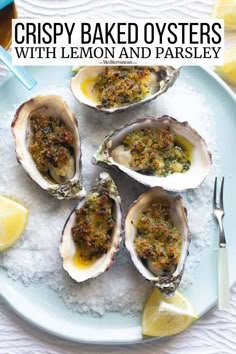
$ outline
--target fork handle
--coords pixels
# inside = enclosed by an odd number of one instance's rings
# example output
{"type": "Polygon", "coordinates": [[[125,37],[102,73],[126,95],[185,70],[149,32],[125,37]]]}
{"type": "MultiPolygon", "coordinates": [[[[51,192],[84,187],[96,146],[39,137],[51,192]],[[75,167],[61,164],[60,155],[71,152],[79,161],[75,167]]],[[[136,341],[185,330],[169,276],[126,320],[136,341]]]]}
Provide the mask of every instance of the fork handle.
{"type": "Polygon", "coordinates": [[[220,246],[219,248],[218,261],[218,307],[220,310],[227,309],[230,307],[230,294],[229,281],[228,260],[228,251],[225,244],[225,246],[224,247],[220,246]]]}

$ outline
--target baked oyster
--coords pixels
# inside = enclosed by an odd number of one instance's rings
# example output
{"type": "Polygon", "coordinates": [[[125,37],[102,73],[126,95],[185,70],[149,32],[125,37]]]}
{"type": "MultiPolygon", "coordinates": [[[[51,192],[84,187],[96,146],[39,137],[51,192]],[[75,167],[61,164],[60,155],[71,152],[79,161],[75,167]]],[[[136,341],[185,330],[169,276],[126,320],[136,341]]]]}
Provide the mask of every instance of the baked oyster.
{"type": "Polygon", "coordinates": [[[109,113],[123,110],[154,99],[166,91],[173,85],[179,74],[179,70],[169,66],[151,66],[147,67],[135,66],[88,66],[81,68],[75,76],[71,80],[71,90],[77,100],[82,103],[95,109],[109,113]]]}
{"type": "Polygon", "coordinates": [[[65,199],[80,198],[86,194],[82,186],[81,165],[81,146],[77,120],[67,104],[59,96],[51,95],[46,96],[37,96],[23,103],[17,110],[11,127],[15,142],[17,159],[31,179],[35,181],[40,187],[58,199],[65,199]]]}
{"type": "Polygon", "coordinates": [[[202,137],[186,122],[180,122],[175,119],[168,116],[163,116],[159,118],[145,118],[134,121],[125,125],[110,133],[105,139],[98,149],[92,159],[92,164],[100,164],[113,167],[125,173],[142,184],[152,187],[159,186],[170,191],[180,191],[198,187],[209,172],[212,161],[206,144],[202,137]]]}
{"type": "Polygon", "coordinates": [[[129,252],[134,265],[144,278],[154,283],[161,291],[164,295],[173,295],[181,280],[188,251],[190,242],[190,237],[186,214],[186,210],[184,206],[183,199],[179,196],[173,196],[157,186],[143,193],[131,206],[128,211],[125,222],[125,245],[129,252]]]}
{"type": "Polygon", "coordinates": [[[122,215],[119,195],[115,184],[111,177],[103,171],[97,179],[95,184],[87,195],[80,201],[78,205],[73,211],[69,217],[64,227],[60,248],[60,253],[63,259],[63,267],[74,280],[81,282],[97,276],[105,271],[110,267],[114,260],[115,253],[119,250],[122,230],[121,223],[122,215]]]}

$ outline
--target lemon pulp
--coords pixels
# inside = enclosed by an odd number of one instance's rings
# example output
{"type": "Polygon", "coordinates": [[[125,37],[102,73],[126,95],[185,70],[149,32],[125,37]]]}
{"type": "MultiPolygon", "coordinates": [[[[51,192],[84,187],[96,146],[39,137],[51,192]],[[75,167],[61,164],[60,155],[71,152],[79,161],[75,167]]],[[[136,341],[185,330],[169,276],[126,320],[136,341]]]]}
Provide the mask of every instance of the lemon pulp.
{"type": "Polygon", "coordinates": [[[182,295],[177,291],[173,297],[164,297],[159,290],[160,289],[155,288],[151,294],[146,304],[143,312],[142,323],[142,334],[150,336],[168,336],[176,334],[181,332],[190,326],[198,317],[189,301],[182,295]]]}
{"type": "Polygon", "coordinates": [[[224,19],[224,23],[226,31],[227,30],[236,30],[236,1],[234,0],[217,0],[213,11],[213,17],[216,18],[224,19]]]}
{"type": "Polygon", "coordinates": [[[236,85],[236,47],[234,47],[230,49],[225,51],[225,62],[223,66],[216,67],[215,70],[219,76],[220,76],[227,82],[233,85],[236,85]]]}
{"type": "Polygon", "coordinates": [[[0,251],[3,251],[11,246],[17,241],[24,231],[27,224],[28,218],[28,210],[24,206],[10,198],[2,196],[0,196],[0,251]]]}

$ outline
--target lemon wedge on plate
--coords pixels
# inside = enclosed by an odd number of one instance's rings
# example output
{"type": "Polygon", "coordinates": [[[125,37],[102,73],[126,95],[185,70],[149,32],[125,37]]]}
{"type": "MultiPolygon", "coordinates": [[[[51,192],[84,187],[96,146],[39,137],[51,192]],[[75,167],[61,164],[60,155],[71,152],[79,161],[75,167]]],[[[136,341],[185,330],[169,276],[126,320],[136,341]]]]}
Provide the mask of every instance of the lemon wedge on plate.
{"type": "Polygon", "coordinates": [[[236,86],[236,47],[230,49],[225,51],[225,62],[223,66],[221,66],[215,67],[215,70],[218,75],[222,77],[222,79],[226,81],[226,82],[236,86]]]}
{"type": "Polygon", "coordinates": [[[226,31],[227,30],[236,30],[236,1],[234,0],[216,0],[216,1],[213,12],[213,17],[215,18],[224,19],[224,23],[226,31]]]}
{"type": "Polygon", "coordinates": [[[0,196],[0,251],[3,251],[11,246],[17,241],[24,231],[26,227],[28,219],[28,210],[24,206],[10,198],[2,196],[0,196]]]}
{"type": "Polygon", "coordinates": [[[154,336],[168,336],[176,334],[181,332],[190,326],[198,317],[195,312],[192,306],[186,298],[177,291],[173,297],[164,297],[159,290],[160,289],[155,288],[152,293],[147,302],[144,309],[142,320],[142,331],[143,335],[154,336]]]}

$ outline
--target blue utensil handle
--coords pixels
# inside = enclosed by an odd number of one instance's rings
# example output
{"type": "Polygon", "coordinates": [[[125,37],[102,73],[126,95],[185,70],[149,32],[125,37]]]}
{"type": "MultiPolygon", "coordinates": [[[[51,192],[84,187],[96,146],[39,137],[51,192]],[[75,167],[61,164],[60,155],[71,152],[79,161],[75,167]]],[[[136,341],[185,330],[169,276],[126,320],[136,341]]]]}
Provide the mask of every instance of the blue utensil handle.
{"type": "Polygon", "coordinates": [[[11,55],[0,46],[0,59],[9,69],[25,86],[26,88],[30,90],[31,89],[35,86],[37,82],[35,80],[23,67],[13,66],[12,64],[12,60],[11,55]]]}
{"type": "Polygon", "coordinates": [[[0,10],[1,10],[13,2],[13,0],[0,0],[0,10]]]}

